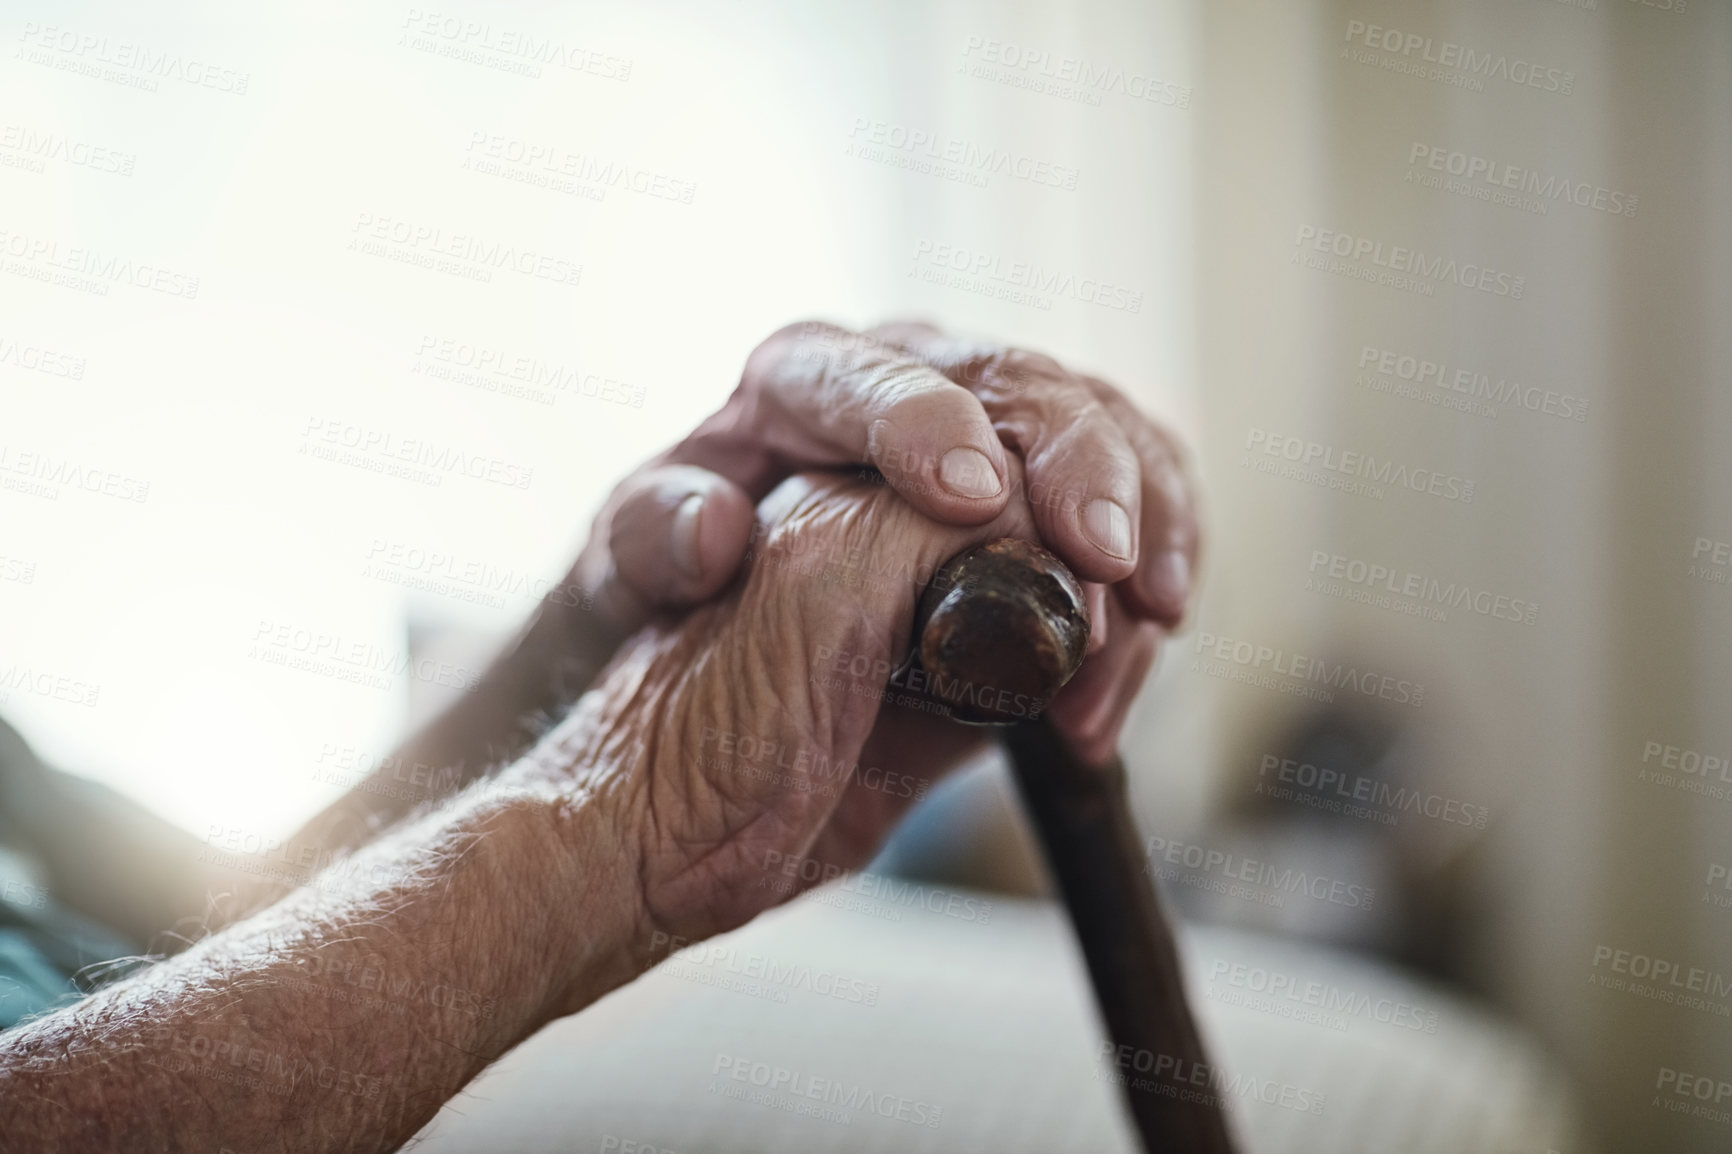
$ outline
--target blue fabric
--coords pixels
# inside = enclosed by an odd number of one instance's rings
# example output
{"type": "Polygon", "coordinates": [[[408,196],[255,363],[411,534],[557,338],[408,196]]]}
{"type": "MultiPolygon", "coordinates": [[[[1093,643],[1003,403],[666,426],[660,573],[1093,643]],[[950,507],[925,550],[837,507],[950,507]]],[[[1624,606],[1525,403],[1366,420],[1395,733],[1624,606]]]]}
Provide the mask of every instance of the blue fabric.
{"type": "Polygon", "coordinates": [[[42,894],[39,907],[0,900],[0,1029],[9,1028],[25,1018],[75,1002],[97,983],[139,964],[137,945],[111,930],[60,906],[42,894]]]}

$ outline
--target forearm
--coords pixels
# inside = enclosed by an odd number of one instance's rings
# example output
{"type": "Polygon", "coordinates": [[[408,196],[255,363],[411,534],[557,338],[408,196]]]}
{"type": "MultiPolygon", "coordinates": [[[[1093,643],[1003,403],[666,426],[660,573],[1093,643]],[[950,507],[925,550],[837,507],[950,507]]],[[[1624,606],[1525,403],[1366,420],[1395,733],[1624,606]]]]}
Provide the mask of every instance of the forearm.
{"type": "Polygon", "coordinates": [[[518,635],[491,664],[477,685],[404,741],[384,763],[371,767],[364,779],[308,822],[292,839],[295,845],[314,847],[319,854],[339,854],[357,848],[418,807],[446,797],[522,754],[595,679],[623,638],[604,614],[593,611],[580,587],[570,581],[556,588],[518,635]]]}
{"type": "Polygon", "coordinates": [[[15,1150],[239,1149],[248,1151],[387,1150],[402,1144],[486,1065],[555,1015],[587,1003],[638,972],[631,951],[638,916],[614,830],[599,812],[568,811],[556,822],[551,804],[474,790],[441,811],[395,831],[273,907],[69,1009],[0,1035],[0,1131],[15,1150]],[[570,851],[572,822],[585,833],[583,852],[570,851]]]}

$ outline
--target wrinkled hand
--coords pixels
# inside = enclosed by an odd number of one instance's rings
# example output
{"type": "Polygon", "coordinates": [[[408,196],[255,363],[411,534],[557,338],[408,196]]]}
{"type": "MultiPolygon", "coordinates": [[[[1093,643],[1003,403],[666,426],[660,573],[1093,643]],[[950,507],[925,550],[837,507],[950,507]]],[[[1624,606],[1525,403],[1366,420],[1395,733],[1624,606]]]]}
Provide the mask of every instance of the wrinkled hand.
{"type": "MultiPolygon", "coordinates": [[[[807,321],[776,332],[754,351],[730,400],[691,435],[617,486],[572,574],[624,636],[658,612],[702,604],[730,585],[750,547],[754,504],[797,469],[869,465],[911,507],[945,526],[981,527],[1018,503],[1026,505],[1039,539],[1086,582],[1094,625],[1090,659],[1052,706],[1051,717],[1087,759],[1109,754],[1163,634],[1184,618],[1198,558],[1199,533],[1192,491],[1177,442],[1109,385],[1038,354],[951,338],[924,324],[887,325],[863,334],[807,321]]],[[[880,735],[880,752],[923,779],[937,776],[981,742],[978,731],[936,732],[928,726],[921,733],[880,735]]]]}
{"type": "MultiPolygon", "coordinates": [[[[607,808],[610,828],[623,831],[641,899],[639,947],[656,931],[690,941],[737,926],[816,879],[804,870],[791,886],[779,866],[811,859],[853,868],[864,864],[914,798],[886,744],[947,732],[979,733],[885,695],[892,671],[908,653],[921,583],[955,553],[996,536],[1037,537],[1036,518],[1023,500],[978,526],[948,526],[928,518],[887,487],[843,473],[810,473],[784,481],[759,506],[760,527],[742,582],[680,620],[659,619],[626,643],[593,689],[508,777],[607,808]]],[[[584,856],[583,833],[572,833],[572,856],[584,856]]],[[[1007,461],[1007,477],[1020,479],[1020,465],[1007,461]]]]}

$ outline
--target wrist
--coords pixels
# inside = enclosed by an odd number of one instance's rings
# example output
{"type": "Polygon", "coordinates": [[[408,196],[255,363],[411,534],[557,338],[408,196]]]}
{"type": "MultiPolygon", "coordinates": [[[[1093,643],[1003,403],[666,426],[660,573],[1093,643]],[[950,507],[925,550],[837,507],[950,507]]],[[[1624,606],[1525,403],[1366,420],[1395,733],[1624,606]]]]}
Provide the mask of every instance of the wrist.
{"type": "Polygon", "coordinates": [[[551,776],[532,753],[505,771],[497,784],[508,796],[498,819],[510,848],[506,903],[520,932],[526,930],[543,1007],[542,1023],[576,1012],[646,971],[650,967],[648,922],[639,881],[637,845],[619,791],[596,788],[551,776]]]}

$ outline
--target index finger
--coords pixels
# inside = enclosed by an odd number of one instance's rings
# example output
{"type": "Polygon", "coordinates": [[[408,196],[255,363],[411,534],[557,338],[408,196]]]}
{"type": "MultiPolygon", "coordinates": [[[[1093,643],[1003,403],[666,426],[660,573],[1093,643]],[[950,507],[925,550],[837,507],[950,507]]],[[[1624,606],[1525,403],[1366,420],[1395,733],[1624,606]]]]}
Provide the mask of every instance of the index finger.
{"type": "Polygon", "coordinates": [[[787,326],[763,342],[749,357],[739,386],[722,409],[666,455],[668,461],[702,466],[729,478],[758,500],[792,472],[816,466],[870,465],[912,506],[941,523],[979,525],[1000,514],[1007,504],[1006,453],[980,400],[940,372],[889,343],[820,321],[787,326]]]}

